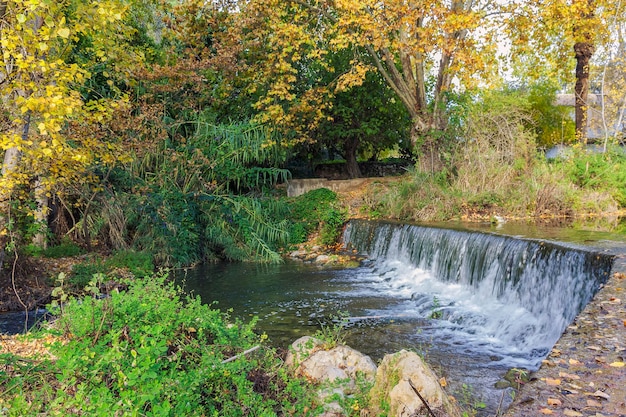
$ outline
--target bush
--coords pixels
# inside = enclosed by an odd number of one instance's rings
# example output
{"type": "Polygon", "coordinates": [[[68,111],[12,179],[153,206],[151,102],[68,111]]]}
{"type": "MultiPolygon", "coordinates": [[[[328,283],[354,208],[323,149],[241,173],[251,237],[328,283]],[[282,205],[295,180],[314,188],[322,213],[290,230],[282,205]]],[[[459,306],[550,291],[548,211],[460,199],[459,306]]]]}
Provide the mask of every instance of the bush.
{"type": "MultiPolygon", "coordinates": [[[[0,388],[3,392],[3,416],[35,416],[41,414],[107,416],[113,415],[192,416],[242,416],[307,415],[306,409],[314,410],[316,404],[307,394],[301,381],[288,378],[275,352],[263,344],[264,337],[254,334],[253,323],[243,323],[200,303],[200,299],[186,297],[162,276],[152,279],[130,283],[127,291],[114,291],[107,298],[98,297],[97,292],[81,301],[71,300],[63,306],[63,313],[55,323],[54,330],[42,330],[36,337],[50,338],[54,334],[63,336],[49,350],[57,359],[41,361],[26,374],[14,373],[0,374],[0,388]]],[[[2,357],[0,363],[21,364],[18,357],[2,357]]]]}
{"type": "Polygon", "coordinates": [[[72,267],[72,272],[69,277],[68,281],[70,285],[77,289],[82,290],[97,273],[104,273],[112,278],[118,279],[124,277],[125,273],[120,274],[120,270],[129,271],[134,277],[142,278],[153,273],[155,269],[152,259],[152,257],[149,253],[129,250],[115,252],[111,257],[104,259],[98,257],[94,257],[84,262],[76,264],[72,267]]]}
{"type": "Polygon", "coordinates": [[[291,226],[289,227],[290,244],[297,244],[305,242],[311,234],[317,231],[320,233],[319,240],[321,244],[330,245],[335,243],[340,234],[343,225],[347,219],[347,212],[339,206],[336,193],[326,188],[315,189],[302,195],[289,200],[290,211],[289,218],[291,226]]]}
{"type": "Polygon", "coordinates": [[[603,153],[587,152],[579,152],[572,158],[565,162],[570,179],[578,186],[589,190],[609,192],[614,199],[619,203],[621,207],[626,207],[626,156],[618,149],[609,148],[607,152],[603,153]]]}

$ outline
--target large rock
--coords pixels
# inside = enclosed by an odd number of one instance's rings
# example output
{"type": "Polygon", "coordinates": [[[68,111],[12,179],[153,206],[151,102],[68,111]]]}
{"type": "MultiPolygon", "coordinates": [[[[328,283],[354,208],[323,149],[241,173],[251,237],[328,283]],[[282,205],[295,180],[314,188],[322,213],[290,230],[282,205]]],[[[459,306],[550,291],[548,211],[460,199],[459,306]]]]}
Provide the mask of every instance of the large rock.
{"type": "Polygon", "coordinates": [[[347,346],[340,345],[327,349],[323,341],[309,336],[304,336],[293,343],[284,363],[293,371],[295,375],[303,377],[312,383],[319,385],[318,395],[320,402],[324,404],[324,416],[326,417],[346,415],[340,404],[332,399],[338,396],[342,398],[354,394],[357,387],[356,379],[360,376],[372,382],[376,374],[376,366],[371,358],[347,346]]]}
{"type": "Polygon", "coordinates": [[[386,355],[378,368],[375,383],[370,393],[370,408],[373,416],[386,414],[390,417],[407,417],[421,415],[429,415],[427,408],[411,386],[411,382],[433,412],[438,416],[460,416],[461,414],[457,407],[450,401],[440,385],[437,377],[416,353],[403,350],[392,355],[386,355]],[[389,413],[383,412],[384,408],[388,409],[389,413]]]}
{"type": "Polygon", "coordinates": [[[286,365],[293,369],[295,375],[304,377],[313,382],[333,382],[337,380],[350,380],[355,381],[359,373],[373,381],[377,367],[371,358],[347,346],[338,345],[328,350],[324,349],[324,341],[308,336],[304,336],[293,343],[286,359],[286,365]]]}

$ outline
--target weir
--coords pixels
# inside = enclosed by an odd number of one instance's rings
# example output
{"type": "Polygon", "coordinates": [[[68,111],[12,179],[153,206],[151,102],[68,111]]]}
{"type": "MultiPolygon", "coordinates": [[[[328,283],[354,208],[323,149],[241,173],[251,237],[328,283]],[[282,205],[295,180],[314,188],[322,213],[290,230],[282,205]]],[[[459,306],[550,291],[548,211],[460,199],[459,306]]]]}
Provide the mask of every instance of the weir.
{"type": "Polygon", "coordinates": [[[440,342],[446,343],[447,334],[454,345],[480,345],[482,350],[492,349],[494,354],[503,354],[503,364],[535,370],[565,329],[587,304],[609,276],[613,260],[612,256],[589,249],[555,242],[519,238],[488,233],[353,219],[347,226],[343,237],[346,248],[352,248],[367,256],[371,263],[372,272],[400,292],[405,291],[415,315],[437,320],[447,331],[438,335],[440,342]]]}

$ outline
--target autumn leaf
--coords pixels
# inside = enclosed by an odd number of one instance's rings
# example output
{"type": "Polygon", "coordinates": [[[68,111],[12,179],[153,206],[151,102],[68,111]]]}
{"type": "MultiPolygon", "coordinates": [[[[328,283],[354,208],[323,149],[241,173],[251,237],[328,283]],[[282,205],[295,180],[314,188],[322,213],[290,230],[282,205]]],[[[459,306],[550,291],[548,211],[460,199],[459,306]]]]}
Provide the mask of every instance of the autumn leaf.
{"type": "Polygon", "coordinates": [[[561,384],[561,380],[559,379],[546,378],[546,384],[550,386],[557,386],[561,384]]]}
{"type": "Polygon", "coordinates": [[[554,414],[554,411],[550,409],[546,408],[544,408],[540,410],[541,413],[545,415],[550,415],[554,414]]]}
{"type": "Polygon", "coordinates": [[[604,392],[599,390],[598,390],[592,394],[588,394],[588,395],[598,397],[603,398],[607,400],[611,399],[610,398],[610,396],[604,392]]]}
{"type": "Polygon", "coordinates": [[[577,411],[570,409],[565,409],[563,412],[565,416],[572,417],[582,417],[583,415],[583,414],[577,411]]]}
{"type": "Polygon", "coordinates": [[[61,37],[65,39],[69,38],[70,34],[70,29],[68,28],[62,28],[57,31],[57,34],[61,37]]]}
{"type": "Polygon", "coordinates": [[[552,398],[548,398],[547,400],[547,404],[550,406],[557,407],[562,405],[562,402],[558,399],[552,398]]]}
{"type": "Polygon", "coordinates": [[[618,362],[614,362],[610,364],[608,365],[612,367],[620,368],[625,366],[625,363],[621,361],[616,361],[618,362]]]}

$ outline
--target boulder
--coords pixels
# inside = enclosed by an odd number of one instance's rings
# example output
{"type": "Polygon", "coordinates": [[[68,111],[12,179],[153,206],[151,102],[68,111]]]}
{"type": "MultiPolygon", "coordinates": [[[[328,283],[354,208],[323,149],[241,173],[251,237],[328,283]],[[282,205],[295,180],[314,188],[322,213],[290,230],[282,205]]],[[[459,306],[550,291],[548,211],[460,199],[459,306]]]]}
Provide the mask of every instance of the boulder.
{"type": "Polygon", "coordinates": [[[370,357],[347,346],[338,345],[328,350],[324,349],[324,341],[308,336],[304,336],[293,343],[286,359],[286,365],[293,369],[295,375],[305,377],[310,381],[318,383],[325,382],[333,382],[337,380],[350,380],[355,381],[359,373],[372,380],[376,373],[376,365],[370,357]]]}
{"type": "Polygon", "coordinates": [[[304,336],[293,343],[284,364],[289,367],[296,376],[300,376],[319,386],[318,397],[324,405],[324,412],[323,416],[328,417],[345,415],[340,404],[332,399],[338,397],[343,398],[355,393],[357,388],[357,377],[361,375],[368,380],[373,382],[376,372],[376,366],[371,358],[347,346],[339,345],[326,350],[324,341],[308,336],[304,336]]]}
{"type": "Polygon", "coordinates": [[[405,417],[421,415],[429,415],[428,409],[412,387],[411,382],[435,415],[455,416],[462,416],[456,405],[451,402],[441,386],[436,375],[424,362],[420,356],[413,352],[403,350],[394,354],[385,356],[377,371],[375,383],[370,393],[370,409],[373,415],[380,415],[386,413],[382,410],[388,407],[388,417],[405,417]]]}

